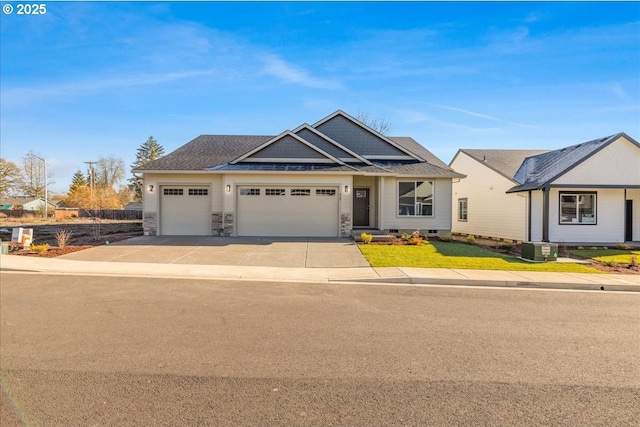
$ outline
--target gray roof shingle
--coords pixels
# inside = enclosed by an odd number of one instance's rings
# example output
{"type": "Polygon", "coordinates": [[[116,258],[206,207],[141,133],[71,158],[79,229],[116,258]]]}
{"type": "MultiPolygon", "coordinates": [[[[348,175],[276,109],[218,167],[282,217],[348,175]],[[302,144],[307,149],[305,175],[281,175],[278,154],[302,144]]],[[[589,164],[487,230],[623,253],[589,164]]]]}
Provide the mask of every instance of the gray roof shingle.
{"type": "Polygon", "coordinates": [[[458,151],[464,153],[493,170],[507,178],[514,181],[514,176],[524,160],[529,157],[548,152],[548,150],[516,150],[488,149],[461,149],[458,151]]]}
{"type": "Polygon", "coordinates": [[[509,192],[515,192],[541,189],[559,177],[611,143],[622,137],[624,137],[635,143],[635,141],[622,133],[621,133],[589,141],[583,143],[533,156],[526,158],[514,176],[514,180],[520,184],[507,191],[509,192]]]}

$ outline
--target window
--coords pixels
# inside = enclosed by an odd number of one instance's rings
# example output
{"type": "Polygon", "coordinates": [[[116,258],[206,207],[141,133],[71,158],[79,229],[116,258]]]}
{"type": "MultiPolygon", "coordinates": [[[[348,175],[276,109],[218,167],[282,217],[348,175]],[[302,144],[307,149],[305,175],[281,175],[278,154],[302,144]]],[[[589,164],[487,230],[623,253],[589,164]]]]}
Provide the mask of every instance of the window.
{"type": "Polygon", "coordinates": [[[597,193],[576,192],[574,193],[560,193],[560,219],[559,217],[560,224],[596,224],[596,197],[597,193]]]}
{"type": "Polygon", "coordinates": [[[265,192],[266,196],[285,196],[286,194],[286,190],[284,189],[266,189],[265,192]]]}
{"type": "Polygon", "coordinates": [[[179,188],[164,188],[163,191],[163,195],[183,195],[183,189],[179,188]]]}
{"type": "Polygon", "coordinates": [[[208,194],[208,189],[188,189],[188,195],[193,196],[207,196],[208,194]]]}
{"type": "Polygon", "coordinates": [[[336,190],[334,189],[316,189],[315,192],[316,196],[335,196],[336,194],[336,190]]]}
{"type": "Polygon", "coordinates": [[[241,188],[240,191],[240,195],[257,196],[261,195],[260,194],[260,189],[256,188],[241,188]]]}
{"type": "Polygon", "coordinates": [[[398,183],[398,216],[433,216],[433,181],[412,181],[408,182],[402,181],[398,183]]]}
{"type": "Polygon", "coordinates": [[[311,194],[311,190],[309,189],[291,189],[291,196],[310,196],[311,194]]]}
{"type": "Polygon", "coordinates": [[[466,222],[467,220],[468,199],[466,198],[459,198],[458,201],[458,221],[462,222],[466,222]]]}

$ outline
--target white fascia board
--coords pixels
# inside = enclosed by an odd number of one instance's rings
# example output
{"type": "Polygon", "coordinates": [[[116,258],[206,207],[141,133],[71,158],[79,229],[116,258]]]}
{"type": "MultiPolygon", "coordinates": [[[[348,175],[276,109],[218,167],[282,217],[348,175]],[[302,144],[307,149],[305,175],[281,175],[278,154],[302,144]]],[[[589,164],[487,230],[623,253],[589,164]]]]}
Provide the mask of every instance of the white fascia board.
{"type": "MultiPolygon", "coordinates": [[[[350,154],[355,158],[352,159],[347,159],[351,161],[354,160],[358,160],[369,165],[373,164],[363,157],[334,140],[306,123],[293,130],[294,133],[298,132],[303,129],[308,130],[330,143],[342,150],[350,154]]],[[[345,160],[344,158],[340,158],[340,160],[345,160]]]]}
{"type": "Polygon", "coordinates": [[[415,158],[414,157],[406,156],[397,156],[377,155],[365,155],[364,157],[368,159],[377,160],[415,160],[415,158]]]}
{"type": "Polygon", "coordinates": [[[256,148],[243,155],[232,161],[228,164],[235,164],[242,161],[248,161],[247,158],[281,139],[286,136],[292,137],[298,141],[336,163],[343,165],[344,162],[329,154],[310,143],[289,130],[287,130],[256,148]]]}
{"type": "Polygon", "coordinates": [[[307,158],[259,158],[253,159],[249,158],[243,160],[242,163],[318,163],[320,164],[327,163],[327,159],[307,158]]]}
{"type": "Polygon", "coordinates": [[[208,169],[192,170],[177,170],[173,169],[171,170],[150,170],[140,171],[137,173],[148,174],[193,174],[214,173],[225,173],[222,171],[208,169]]]}
{"type": "MultiPolygon", "coordinates": [[[[340,115],[369,132],[380,138],[387,143],[391,145],[399,150],[404,152],[413,159],[421,161],[426,161],[426,160],[414,154],[391,140],[374,129],[370,128],[348,114],[341,110],[337,110],[337,111],[314,124],[313,126],[314,128],[322,124],[339,115],[340,115]]],[[[366,158],[370,158],[372,157],[364,156],[366,158]]]]}

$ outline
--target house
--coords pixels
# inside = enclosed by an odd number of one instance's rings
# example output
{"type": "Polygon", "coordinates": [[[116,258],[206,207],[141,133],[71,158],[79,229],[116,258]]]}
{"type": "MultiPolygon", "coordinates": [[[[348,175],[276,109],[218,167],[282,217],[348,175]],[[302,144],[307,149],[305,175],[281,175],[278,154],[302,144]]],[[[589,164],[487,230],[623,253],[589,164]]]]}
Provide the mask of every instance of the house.
{"type": "Polygon", "coordinates": [[[454,213],[453,232],[516,241],[549,241],[563,243],[611,243],[640,240],[640,144],[623,132],[557,150],[478,150],[460,149],[449,164],[453,169],[468,176],[453,185],[454,213]]]}
{"type": "MultiPolygon", "coordinates": [[[[45,207],[45,201],[44,197],[36,198],[24,196],[19,197],[3,198],[0,202],[0,210],[15,210],[36,211],[40,211],[45,207]]],[[[56,205],[50,202],[48,202],[49,209],[55,209],[56,205]]]]}
{"type": "Polygon", "coordinates": [[[144,232],[148,235],[279,236],[350,236],[353,229],[375,229],[397,232],[420,229],[423,234],[451,234],[451,196],[452,180],[463,177],[410,137],[386,137],[341,111],[337,111],[312,125],[304,124],[275,136],[241,135],[201,135],[169,154],[133,171],[144,175],[144,232]]]}

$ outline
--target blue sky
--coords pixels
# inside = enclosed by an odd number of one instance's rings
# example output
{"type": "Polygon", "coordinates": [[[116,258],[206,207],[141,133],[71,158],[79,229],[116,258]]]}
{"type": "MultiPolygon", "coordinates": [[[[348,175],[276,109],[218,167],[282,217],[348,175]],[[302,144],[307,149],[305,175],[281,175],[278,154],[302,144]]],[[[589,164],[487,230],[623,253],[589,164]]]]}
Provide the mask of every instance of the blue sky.
{"type": "Polygon", "coordinates": [[[82,162],[110,156],[122,158],[129,167],[139,146],[152,134],[168,153],[201,134],[248,134],[275,135],[304,123],[313,123],[340,108],[353,116],[362,111],[391,123],[393,136],[411,136],[448,164],[458,148],[557,148],[620,132],[640,140],[640,3],[408,2],[281,2],[240,3],[236,2],[46,2],[46,15],[32,16],[0,13],[0,156],[17,163],[30,150],[45,158],[55,175],[52,190],[66,193],[74,171],[87,168],[82,162]]]}

